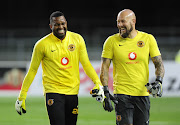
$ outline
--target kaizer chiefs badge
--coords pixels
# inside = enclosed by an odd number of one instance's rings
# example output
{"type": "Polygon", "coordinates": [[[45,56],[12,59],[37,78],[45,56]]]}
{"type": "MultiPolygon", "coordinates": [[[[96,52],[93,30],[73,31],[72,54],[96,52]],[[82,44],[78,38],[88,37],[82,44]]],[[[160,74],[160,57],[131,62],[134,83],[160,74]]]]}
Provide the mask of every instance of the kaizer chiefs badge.
{"type": "Polygon", "coordinates": [[[120,122],[122,118],[121,115],[117,115],[116,118],[117,121],[120,122]]]}
{"type": "Polygon", "coordinates": [[[70,51],[74,51],[75,49],[75,45],[74,44],[70,44],[68,47],[69,52],[70,51]]]}
{"type": "Polygon", "coordinates": [[[53,105],[54,101],[54,99],[49,99],[47,103],[48,103],[49,106],[53,105]]]}
{"type": "Polygon", "coordinates": [[[137,44],[138,47],[144,47],[145,43],[142,41],[138,41],[137,44]]]}

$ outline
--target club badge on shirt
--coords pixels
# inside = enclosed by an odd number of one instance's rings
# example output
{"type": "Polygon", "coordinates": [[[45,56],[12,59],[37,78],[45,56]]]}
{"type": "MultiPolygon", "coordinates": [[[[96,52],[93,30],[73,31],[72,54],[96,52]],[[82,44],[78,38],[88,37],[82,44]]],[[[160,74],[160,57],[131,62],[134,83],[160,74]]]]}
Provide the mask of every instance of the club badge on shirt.
{"type": "Polygon", "coordinates": [[[74,44],[70,44],[68,47],[69,52],[70,51],[74,51],[75,49],[75,45],[74,44]]]}
{"type": "Polygon", "coordinates": [[[138,47],[144,47],[145,43],[142,41],[138,41],[137,44],[138,47]]]}

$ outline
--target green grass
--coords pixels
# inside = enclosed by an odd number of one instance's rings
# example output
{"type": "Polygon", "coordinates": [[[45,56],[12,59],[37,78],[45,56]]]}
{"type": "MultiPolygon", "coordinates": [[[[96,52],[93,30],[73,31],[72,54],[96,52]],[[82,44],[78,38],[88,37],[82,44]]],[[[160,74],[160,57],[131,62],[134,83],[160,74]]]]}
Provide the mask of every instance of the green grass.
{"type": "MultiPolygon", "coordinates": [[[[36,98],[28,97],[26,101],[27,114],[21,116],[17,114],[16,110],[15,112],[14,104],[16,100],[16,97],[0,97],[0,125],[49,125],[49,122],[47,113],[44,102],[44,98],[36,98]]],[[[150,125],[180,125],[180,98],[167,98],[163,97],[165,98],[151,98],[151,108],[150,121],[150,125]]],[[[96,101],[92,98],[79,98],[79,112],[77,125],[115,125],[115,113],[114,111],[110,113],[109,112],[105,112],[100,103],[96,101]]]]}

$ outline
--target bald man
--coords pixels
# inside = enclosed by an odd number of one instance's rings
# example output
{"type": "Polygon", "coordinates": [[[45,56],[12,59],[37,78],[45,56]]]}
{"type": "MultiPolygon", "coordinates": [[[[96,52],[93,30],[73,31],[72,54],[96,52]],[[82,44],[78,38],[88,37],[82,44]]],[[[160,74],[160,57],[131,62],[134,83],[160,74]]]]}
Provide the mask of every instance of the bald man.
{"type": "MultiPolygon", "coordinates": [[[[149,114],[150,106],[149,93],[153,94],[154,97],[158,96],[161,97],[162,93],[162,86],[161,86],[164,75],[164,68],[160,52],[156,41],[153,35],[143,32],[139,31],[135,29],[136,19],[135,13],[132,10],[126,9],[119,12],[117,18],[117,26],[119,30],[119,33],[113,35],[107,38],[104,44],[102,54],[102,63],[101,70],[100,79],[104,87],[104,92],[106,95],[109,94],[108,86],[109,68],[111,61],[113,62],[113,79],[114,97],[118,100],[118,104],[115,104],[116,118],[116,125],[149,125],[149,114]],[[154,64],[155,68],[156,78],[154,83],[150,84],[152,86],[147,89],[146,87],[149,80],[149,66],[148,68],[149,60],[149,54],[154,64]]],[[[104,107],[112,107],[111,103],[105,103],[104,107]]]]}

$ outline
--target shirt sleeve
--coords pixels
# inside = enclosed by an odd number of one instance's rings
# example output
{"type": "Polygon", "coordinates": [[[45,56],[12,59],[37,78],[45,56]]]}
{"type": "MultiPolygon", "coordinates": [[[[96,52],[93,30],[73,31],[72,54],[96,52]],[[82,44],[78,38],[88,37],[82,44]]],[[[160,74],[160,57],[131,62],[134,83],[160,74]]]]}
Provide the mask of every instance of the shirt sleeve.
{"type": "Polygon", "coordinates": [[[85,72],[88,76],[94,83],[95,84],[100,84],[101,85],[100,79],[99,78],[96,72],[92,66],[89,60],[89,57],[88,56],[86,47],[84,39],[81,37],[80,38],[80,53],[79,51],[80,55],[80,61],[82,65],[85,72]]]}
{"type": "Polygon", "coordinates": [[[150,41],[149,46],[150,46],[149,49],[151,58],[157,56],[161,55],[161,54],[158,47],[156,40],[151,34],[149,38],[150,39],[149,43],[150,41]]]}
{"type": "Polygon", "coordinates": [[[33,51],[31,59],[31,61],[29,69],[23,81],[21,89],[19,96],[19,98],[17,99],[21,100],[26,99],[27,93],[30,86],[33,81],[36,74],[41,61],[43,57],[43,50],[42,46],[37,43],[34,48],[33,51]]]}
{"type": "Polygon", "coordinates": [[[113,53],[112,49],[113,45],[112,47],[111,37],[108,37],[105,42],[103,46],[103,48],[102,55],[100,55],[104,58],[107,58],[112,59],[113,57],[113,53]]]}

